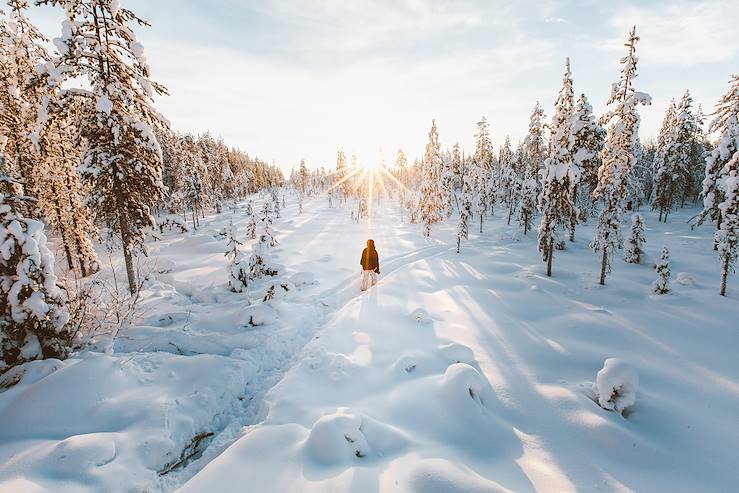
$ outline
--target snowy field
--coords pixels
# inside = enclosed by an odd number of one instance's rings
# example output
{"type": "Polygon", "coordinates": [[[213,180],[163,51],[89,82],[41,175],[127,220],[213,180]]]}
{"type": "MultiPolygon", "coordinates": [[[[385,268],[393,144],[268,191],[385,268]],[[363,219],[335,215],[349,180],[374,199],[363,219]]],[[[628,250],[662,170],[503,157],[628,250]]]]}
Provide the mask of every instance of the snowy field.
{"type": "Polygon", "coordinates": [[[588,249],[592,227],[579,227],[576,242],[554,256],[554,276],[548,279],[536,248],[536,234],[526,235],[499,216],[486,221],[484,234],[473,234],[456,255],[456,220],[436,228],[431,240],[422,237],[420,226],[402,223],[396,206],[383,202],[374,206],[372,221],[352,222],[347,208],[329,208],[324,197],[307,202],[301,216],[291,202],[274,225],[278,241],[272,258],[283,267],[278,279],[290,289],[283,298],[255,308],[249,301],[262,301],[267,281],[240,295],[227,291],[225,245],[219,234],[231,218],[244,235],[248,216],[239,211],[206,218],[200,229],[182,234],[166,232],[162,241],[150,244],[150,274],[143,293],[141,321],[117,337],[109,353],[88,351],[64,361],[33,361],[18,384],[0,393],[0,492],[294,492],[417,493],[533,491],[737,492],[739,416],[739,312],[737,276],[729,277],[728,297],[718,297],[719,268],[709,227],[691,231],[685,222],[698,211],[685,208],[663,224],[645,210],[647,260],[640,266],[614,259],[614,271],[604,287],[597,284],[599,258],[588,249]],[[624,416],[598,407],[593,389],[597,373],[609,357],[620,358],[638,373],[637,401],[624,416]],[[365,294],[359,291],[359,255],[367,237],[376,239],[382,269],[379,284],[365,294]],[[671,252],[672,293],[652,295],[653,265],[665,244],[671,252]]]}

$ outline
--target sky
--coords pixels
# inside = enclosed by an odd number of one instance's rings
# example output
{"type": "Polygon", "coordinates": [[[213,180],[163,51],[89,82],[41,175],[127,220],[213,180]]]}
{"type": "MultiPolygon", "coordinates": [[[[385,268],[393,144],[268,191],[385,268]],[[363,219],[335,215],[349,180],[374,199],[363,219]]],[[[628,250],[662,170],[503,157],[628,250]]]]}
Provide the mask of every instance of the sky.
{"type": "MultiPolygon", "coordinates": [[[[739,72],[739,2],[728,0],[674,2],[571,0],[502,1],[498,0],[121,0],[121,4],[153,24],[150,28],[137,28],[137,36],[144,43],[154,79],[168,86],[171,95],[157,99],[157,105],[176,130],[195,133],[209,131],[232,146],[280,165],[287,172],[304,158],[309,167],[334,167],[339,148],[363,161],[394,161],[398,147],[412,157],[422,155],[432,119],[436,119],[443,148],[458,142],[467,150],[473,149],[476,122],[487,117],[496,149],[509,134],[514,145],[525,136],[532,107],[539,100],[550,118],[561,83],[565,57],[570,57],[576,95],[585,93],[598,114],[604,111],[611,84],[618,80],[627,32],[635,24],[641,40],[637,48],[639,76],[634,87],[653,96],[653,105],[642,109],[641,138],[655,138],[668,103],[688,89],[708,114],[728,87],[729,74],[739,72]]],[[[34,7],[31,16],[50,38],[60,34],[61,13],[50,7],[34,7]]]]}

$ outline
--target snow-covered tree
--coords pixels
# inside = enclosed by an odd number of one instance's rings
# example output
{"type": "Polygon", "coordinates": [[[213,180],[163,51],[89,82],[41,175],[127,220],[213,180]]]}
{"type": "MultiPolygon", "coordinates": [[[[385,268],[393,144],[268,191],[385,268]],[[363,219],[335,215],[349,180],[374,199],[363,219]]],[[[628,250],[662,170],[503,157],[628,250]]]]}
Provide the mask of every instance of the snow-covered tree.
{"type": "Polygon", "coordinates": [[[435,120],[432,120],[432,125],[422,164],[421,191],[419,202],[420,217],[424,225],[424,235],[428,237],[431,235],[431,231],[432,225],[443,219],[444,202],[440,176],[442,164],[441,161],[441,154],[437,128],[435,120]]]}
{"type": "Polygon", "coordinates": [[[675,145],[675,158],[677,171],[680,177],[679,182],[680,204],[682,208],[689,195],[693,194],[698,185],[692,182],[695,174],[694,169],[702,162],[702,158],[696,123],[696,116],[693,111],[693,100],[688,89],[686,90],[676,108],[674,124],[675,145]]]}
{"type": "Polygon", "coordinates": [[[301,195],[305,196],[308,191],[309,173],[304,159],[301,159],[299,170],[299,188],[301,195]]]}
{"type": "Polygon", "coordinates": [[[144,229],[154,225],[151,209],[164,199],[165,191],[162,181],[162,152],[152,128],[163,125],[163,119],[153,107],[154,94],[166,94],[166,88],[150,79],[150,69],[142,46],[129,23],[148,25],[128,9],[121,8],[118,0],[41,0],[41,3],[63,4],[66,15],[61,38],[54,40],[60,56],[54,63],[43,66],[52,79],[62,82],[56,74],[63,74],[70,82],[84,77],[90,88],[63,90],[87,99],[94,109],[81,123],[81,131],[88,144],[81,168],[82,176],[89,186],[89,202],[96,218],[106,223],[114,234],[120,234],[130,292],[137,291],[132,249],[143,246],[144,229]]]}
{"type": "Polygon", "coordinates": [[[668,214],[671,210],[676,197],[680,176],[676,153],[677,149],[676,120],[676,109],[674,100],[672,100],[665,114],[657,141],[654,166],[655,171],[654,202],[660,213],[659,220],[666,220],[668,214]]]}
{"type": "Polygon", "coordinates": [[[501,202],[509,206],[513,199],[514,185],[516,178],[515,171],[513,167],[513,153],[509,136],[506,136],[504,143],[499,149],[498,164],[499,170],[497,188],[497,195],[501,202]]]}
{"type": "Polygon", "coordinates": [[[657,278],[653,284],[653,292],[657,294],[664,294],[670,292],[669,282],[670,276],[669,253],[668,249],[665,245],[662,249],[659,262],[656,264],[657,278]]]}
{"type": "Polygon", "coordinates": [[[720,294],[725,297],[728,274],[735,271],[735,266],[739,244],[739,152],[735,152],[733,158],[726,166],[731,168],[724,182],[725,190],[725,199],[719,205],[722,218],[721,226],[716,232],[716,241],[721,262],[721,275],[720,294]]]}
{"type": "Polygon", "coordinates": [[[269,203],[265,200],[262,210],[260,219],[262,227],[262,231],[259,240],[259,250],[265,252],[268,248],[276,246],[278,243],[275,237],[272,227],[273,220],[272,219],[269,203]]]}
{"type": "Polygon", "coordinates": [[[598,169],[600,165],[600,156],[606,132],[597,122],[592,109],[585,94],[581,94],[575,105],[572,128],[573,136],[572,156],[575,164],[581,171],[581,177],[578,189],[578,208],[580,212],[580,220],[584,221],[594,212],[595,206],[592,194],[597,185],[598,177],[598,169]]]}
{"type": "Polygon", "coordinates": [[[539,103],[537,102],[530,118],[529,131],[524,141],[523,148],[524,167],[520,186],[518,218],[519,222],[524,229],[524,235],[532,228],[533,220],[537,208],[538,185],[537,179],[546,157],[545,144],[543,135],[544,127],[543,121],[544,113],[539,103]]]}
{"type": "Polygon", "coordinates": [[[714,240],[714,248],[718,251],[721,262],[721,294],[725,295],[726,285],[728,274],[733,271],[737,253],[737,237],[739,233],[737,221],[737,173],[739,173],[739,75],[731,75],[729,90],[716,105],[715,117],[708,129],[719,134],[718,144],[706,157],[705,177],[703,181],[703,210],[698,219],[698,224],[702,223],[707,217],[711,219],[716,229],[714,240]]]}
{"type": "Polygon", "coordinates": [[[638,39],[635,26],[627,37],[627,56],[621,59],[622,68],[620,81],[612,85],[611,96],[607,104],[614,106],[602,117],[601,124],[608,124],[606,141],[601,155],[602,163],[598,171],[598,184],[593,195],[604,202],[604,206],[599,217],[596,233],[590,246],[597,252],[601,252],[600,284],[605,284],[605,277],[611,266],[610,261],[614,250],[622,246],[621,223],[627,189],[632,169],[637,159],[635,148],[638,143],[639,116],[637,110],[637,104],[651,104],[651,99],[649,95],[634,90],[633,85],[634,79],[637,75],[636,69],[637,59],[635,52],[638,39]]]}
{"type": "MultiPolygon", "coordinates": [[[[37,157],[31,138],[37,117],[36,110],[49,91],[49,86],[43,77],[39,77],[36,67],[43,66],[50,59],[45,47],[46,39],[25,15],[30,3],[26,0],[7,0],[8,12],[0,11],[0,88],[0,153],[3,158],[0,164],[0,173],[17,178],[13,185],[23,195],[37,197],[36,180],[33,170],[37,157]]],[[[30,213],[36,215],[35,211],[24,211],[30,213]]],[[[34,206],[29,203],[22,206],[34,206]]]]}
{"type": "Polygon", "coordinates": [[[563,79],[563,86],[557,99],[551,129],[550,149],[549,156],[545,161],[541,175],[542,191],[537,199],[542,216],[538,232],[538,249],[547,265],[547,275],[551,276],[552,264],[558,227],[569,227],[571,240],[574,236],[574,226],[577,221],[576,188],[580,178],[580,171],[573,163],[571,150],[573,145],[572,120],[574,100],[569,60],[567,57],[563,79]]]}
{"type": "Polygon", "coordinates": [[[640,215],[636,213],[632,215],[632,223],[629,236],[626,241],[624,256],[624,259],[627,263],[640,264],[643,256],[643,250],[642,246],[646,242],[645,235],[644,225],[640,215]]]}
{"type": "Polygon", "coordinates": [[[229,261],[228,272],[228,284],[230,291],[239,293],[243,292],[249,285],[248,266],[244,258],[243,254],[239,248],[243,244],[237,238],[237,231],[231,221],[226,229],[226,245],[227,249],[225,255],[229,261]]]}
{"type": "Polygon", "coordinates": [[[469,239],[469,223],[472,213],[472,192],[469,177],[465,175],[463,178],[462,193],[460,199],[460,216],[457,234],[457,253],[460,253],[461,241],[469,239]]]}
{"type": "Polygon", "coordinates": [[[25,208],[23,203],[33,199],[13,195],[13,180],[3,174],[0,178],[0,358],[0,374],[9,367],[28,361],[43,358],[63,358],[67,356],[71,343],[72,335],[68,329],[69,313],[66,307],[66,294],[57,285],[54,269],[54,256],[46,245],[47,239],[41,222],[21,216],[20,210],[25,208]]]}
{"type": "Polygon", "coordinates": [[[256,239],[257,235],[257,230],[256,219],[253,213],[249,217],[249,221],[247,225],[247,237],[251,239],[256,239]]]}
{"type": "Polygon", "coordinates": [[[482,220],[486,212],[488,207],[493,210],[496,200],[496,183],[494,169],[495,157],[492,143],[489,132],[489,125],[484,115],[477,124],[477,131],[475,135],[476,141],[476,147],[474,157],[474,161],[477,166],[477,180],[478,208],[483,207],[480,212],[481,220],[480,226],[482,231],[482,220]]]}

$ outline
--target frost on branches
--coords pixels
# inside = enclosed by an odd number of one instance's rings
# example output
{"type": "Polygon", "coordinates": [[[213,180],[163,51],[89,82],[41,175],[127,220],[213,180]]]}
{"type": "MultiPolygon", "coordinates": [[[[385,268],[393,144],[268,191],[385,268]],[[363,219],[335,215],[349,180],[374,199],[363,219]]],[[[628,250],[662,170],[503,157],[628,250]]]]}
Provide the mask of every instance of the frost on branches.
{"type": "Polygon", "coordinates": [[[72,337],[67,327],[69,315],[66,305],[66,295],[56,284],[57,279],[54,273],[54,256],[46,245],[47,239],[43,231],[43,223],[23,217],[19,212],[19,206],[30,199],[11,195],[11,179],[0,175],[0,356],[0,373],[12,366],[28,361],[43,358],[64,358],[68,354],[72,337]]]}
{"type": "Polygon", "coordinates": [[[646,242],[643,222],[639,214],[633,214],[632,219],[632,223],[629,236],[626,242],[624,255],[624,259],[627,263],[640,264],[642,260],[643,252],[642,246],[646,242]]]}
{"type": "Polygon", "coordinates": [[[574,239],[574,225],[577,221],[577,207],[575,199],[576,188],[580,178],[580,171],[573,163],[571,151],[573,143],[573,137],[571,129],[574,102],[569,59],[566,59],[563,86],[555,104],[555,112],[552,123],[549,157],[545,160],[541,175],[542,190],[538,198],[538,203],[542,216],[538,233],[538,248],[547,264],[547,275],[551,276],[553,259],[558,227],[571,228],[570,237],[574,239]]]}
{"type": "Polygon", "coordinates": [[[594,193],[594,197],[604,202],[604,207],[600,214],[594,239],[591,243],[591,249],[601,253],[600,285],[605,284],[606,275],[610,270],[613,251],[622,246],[621,225],[625,199],[632,169],[637,159],[635,149],[638,144],[638,136],[639,116],[637,110],[637,104],[651,104],[651,99],[649,95],[635,91],[632,83],[637,75],[636,66],[638,60],[635,54],[636,45],[639,39],[636,35],[635,26],[628,36],[626,46],[629,54],[620,60],[623,66],[620,81],[612,85],[611,97],[607,103],[614,107],[603,116],[602,123],[608,125],[606,142],[601,155],[602,163],[598,171],[598,184],[594,193]]]}
{"type": "Polygon", "coordinates": [[[657,278],[653,284],[653,292],[657,294],[665,294],[670,291],[669,282],[670,277],[669,254],[668,247],[663,247],[661,253],[659,262],[656,264],[657,278]]]}

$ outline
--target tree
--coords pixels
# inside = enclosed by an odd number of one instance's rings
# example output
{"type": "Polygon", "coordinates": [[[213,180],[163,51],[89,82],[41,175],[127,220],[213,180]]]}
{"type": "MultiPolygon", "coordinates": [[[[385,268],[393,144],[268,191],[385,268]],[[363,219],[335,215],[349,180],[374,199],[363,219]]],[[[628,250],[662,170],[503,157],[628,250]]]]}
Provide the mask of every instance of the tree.
{"type": "Polygon", "coordinates": [[[248,273],[248,266],[244,261],[243,254],[239,248],[243,244],[237,238],[237,231],[231,221],[226,229],[226,245],[227,249],[225,255],[229,261],[229,270],[228,283],[229,289],[233,292],[240,293],[248,287],[249,280],[248,273]]]}
{"type": "MultiPolygon", "coordinates": [[[[44,46],[47,40],[26,16],[28,0],[7,0],[9,11],[7,15],[0,10],[0,83],[3,89],[0,93],[0,135],[4,141],[0,148],[3,158],[0,167],[0,173],[17,178],[11,186],[18,189],[19,195],[37,196],[36,182],[33,170],[37,156],[31,138],[37,117],[36,110],[49,91],[49,84],[36,72],[36,67],[43,66],[50,58],[44,46]]],[[[19,204],[24,207],[34,207],[35,203],[19,204]]],[[[36,217],[35,211],[24,211],[32,214],[36,217]]]]}
{"type": "Polygon", "coordinates": [[[637,110],[637,104],[651,104],[650,95],[633,90],[633,82],[637,74],[636,70],[637,58],[635,54],[638,39],[635,26],[628,36],[626,44],[628,54],[620,60],[623,66],[620,80],[612,86],[611,96],[607,104],[615,106],[602,117],[601,124],[608,124],[606,141],[601,155],[602,163],[598,171],[598,183],[593,196],[604,201],[604,207],[600,214],[594,240],[590,243],[593,250],[601,253],[600,284],[605,284],[605,277],[611,266],[610,260],[613,250],[621,246],[621,221],[630,173],[637,159],[635,148],[638,144],[638,136],[639,116],[637,110]]]}
{"type": "Polygon", "coordinates": [[[41,222],[24,217],[19,210],[25,208],[23,203],[34,199],[12,194],[14,180],[3,174],[0,178],[0,275],[0,352],[1,358],[0,373],[12,366],[40,358],[63,358],[67,356],[71,345],[72,335],[68,329],[69,313],[66,307],[66,294],[57,285],[57,279],[54,272],[54,256],[46,245],[47,239],[41,222]]]}
{"type": "Polygon", "coordinates": [[[132,257],[134,248],[143,247],[144,229],[155,225],[150,210],[164,198],[165,190],[162,181],[162,152],[152,128],[164,125],[164,120],[153,107],[154,94],[166,94],[166,88],[150,79],[150,70],[141,44],[128,24],[133,22],[143,26],[149,25],[129,10],[120,7],[117,0],[77,0],[73,2],[58,0],[41,0],[41,3],[60,4],[65,7],[66,19],[62,38],[55,42],[60,54],[53,67],[45,66],[51,77],[60,72],[70,80],[85,77],[91,89],[69,89],[63,90],[86,98],[95,109],[81,124],[81,131],[88,144],[81,167],[82,176],[89,186],[90,200],[95,218],[104,222],[121,238],[130,292],[135,294],[137,287],[132,257]]]}
{"type": "Polygon", "coordinates": [[[499,150],[499,175],[497,191],[497,195],[501,201],[510,207],[511,203],[513,199],[516,177],[515,171],[513,165],[514,158],[509,136],[506,136],[504,143],[499,150]]]}
{"type": "Polygon", "coordinates": [[[460,253],[461,241],[469,239],[469,227],[468,223],[472,213],[471,209],[472,193],[469,178],[465,175],[463,178],[462,193],[460,203],[460,217],[457,234],[457,253],[460,253]]]}
{"type": "Polygon", "coordinates": [[[665,294],[670,291],[669,282],[670,276],[669,253],[668,249],[665,245],[661,251],[660,261],[657,263],[656,268],[658,277],[653,284],[653,292],[657,294],[665,294]]]}
{"type": "Polygon", "coordinates": [[[676,133],[676,109],[674,100],[672,100],[665,114],[658,138],[654,164],[655,170],[654,203],[660,210],[659,220],[666,222],[667,216],[672,208],[675,198],[679,181],[678,164],[676,154],[678,144],[676,133]]]}
{"type": "Polygon", "coordinates": [[[736,152],[727,166],[731,168],[725,180],[725,200],[718,205],[722,215],[721,227],[716,232],[716,241],[721,262],[721,274],[720,295],[725,297],[728,274],[735,271],[735,265],[737,257],[737,251],[739,244],[739,152],[736,152]]]}
{"type": "Polygon", "coordinates": [[[442,220],[442,214],[444,206],[440,175],[441,171],[441,154],[437,128],[435,120],[432,120],[432,125],[429,135],[429,140],[426,146],[424,158],[422,163],[421,192],[419,203],[420,215],[424,225],[424,236],[430,237],[432,225],[442,220]]]}
{"type": "Polygon", "coordinates": [[[700,144],[697,140],[696,117],[692,110],[693,100],[687,89],[676,108],[674,123],[675,155],[675,167],[679,177],[678,184],[678,189],[680,193],[681,208],[689,196],[697,186],[693,183],[694,169],[697,163],[701,161],[700,144]]]}
{"type": "Polygon", "coordinates": [[[477,124],[476,141],[476,149],[474,157],[474,161],[477,166],[477,176],[478,204],[481,208],[480,212],[481,220],[480,225],[482,233],[482,221],[488,207],[494,208],[496,199],[495,188],[494,164],[495,158],[491,139],[489,133],[489,125],[484,115],[477,124]]]}
{"type": "Polygon", "coordinates": [[[600,163],[600,156],[606,132],[597,122],[593,113],[592,107],[589,103],[585,94],[581,94],[576,103],[574,111],[572,129],[574,141],[572,147],[572,157],[575,164],[581,171],[581,178],[578,187],[577,200],[580,213],[580,220],[584,221],[593,213],[595,206],[592,194],[596,187],[598,178],[597,174],[600,163]]]}
{"type": "Polygon", "coordinates": [[[539,209],[542,214],[538,235],[538,248],[547,264],[547,275],[551,276],[553,258],[558,227],[570,227],[570,238],[574,238],[574,225],[577,221],[576,188],[580,178],[580,171],[573,163],[571,150],[573,145],[572,120],[574,101],[569,60],[567,57],[563,79],[563,86],[555,104],[555,113],[552,120],[549,157],[545,161],[541,175],[542,191],[538,198],[539,209]]]}
{"type": "Polygon", "coordinates": [[[301,195],[305,195],[307,190],[308,185],[309,175],[306,164],[304,159],[301,159],[299,170],[299,188],[301,195]]]}
{"type": "Polygon", "coordinates": [[[624,259],[627,263],[640,264],[643,256],[643,250],[642,246],[646,242],[643,222],[640,215],[636,213],[632,215],[632,223],[629,235],[627,239],[624,255],[624,259]]]}
{"type": "Polygon", "coordinates": [[[274,235],[274,232],[272,228],[272,220],[270,208],[268,202],[265,202],[262,210],[262,214],[260,219],[262,226],[262,232],[259,239],[259,245],[260,251],[265,251],[270,247],[275,247],[278,243],[274,235]]]}

